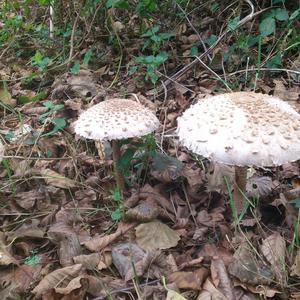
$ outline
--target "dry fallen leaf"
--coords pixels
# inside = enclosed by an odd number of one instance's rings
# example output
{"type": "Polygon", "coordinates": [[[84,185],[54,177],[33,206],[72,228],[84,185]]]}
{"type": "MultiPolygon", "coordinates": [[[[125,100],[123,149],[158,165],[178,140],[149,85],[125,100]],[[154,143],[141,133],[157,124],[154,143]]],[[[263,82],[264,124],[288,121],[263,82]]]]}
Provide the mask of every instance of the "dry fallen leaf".
{"type": "Polygon", "coordinates": [[[208,270],[204,268],[201,268],[196,270],[188,272],[181,271],[172,273],[168,277],[168,282],[171,283],[175,283],[177,288],[182,289],[202,290],[202,285],[204,281],[208,275],[208,270]]]}
{"type": "Polygon", "coordinates": [[[46,184],[60,188],[66,189],[75,187],[76,185],[76,183],[72,180],[63,176],[56,172],[50,169],[43,169],[45,170],[41,170],[40,172],[44,179],[46,183],[46,184]]]}
{"type": "Polygon", "coordinates": [[[298,276],[296,277],[300,278],[300,250],[298,250],[293,265],[292,264],[290,275],[293,276],[298,276]]]}
{"type": "Polygon", "coordinates": [[[226,297],[226,299],[231,300],[235,300],[235,297],[232,283],[229,277],[223,261],[222,260],[218,258],[214,258],[211,263],[211,276],[214,284],[226,297]]]}
{"type": "Polygon", "coordinates": [[[176,291],[172,290],[169,289],[168,291],[166,300],[187,300],[186,298],[182,296],[178,293],[176,291]]]}
{"type": "Polygon", "coordinates": [[[40,282],[32,291],[38,298],[49,290],[53,288],[62,287],[66,287],[71,281],[73,279],[79,275],[82,270],[82,265],[80,264],[75,264],[75,265],[59,269],[56,270],[45,276],[40,282]]]}
{"type": "Polygon", "coordinates": [[[199,295],[198,294],[197,300],[209,300],[213,299],[222,300],[228,300],[222,292],[217,289],[212,282],[210,278],[208,278],[205,282],[203,286],[202,290],[199,295]]]}
{"type": "Polygon", "coordinates": [[[180,239],[178,233],[170,228],[166,225],[158,221],[152,221],[152,222],[141,224],[136,227],[136,240],[139,245],[144,249],[150,251],[160,249],[166,249],[170,248],[175,247],[180,239]]]}
{"type": "Polygon", "coordinates": [[[282,284],[284,283],[286,279],[285,264],[285,257],[286,245],[285,241],[281,235],[277,232],[276,232],[267,238],[262,241],[261,250],[261,251],[267,260],[270,264],[273,271],[276,277],[280,282],[282,284]]]}

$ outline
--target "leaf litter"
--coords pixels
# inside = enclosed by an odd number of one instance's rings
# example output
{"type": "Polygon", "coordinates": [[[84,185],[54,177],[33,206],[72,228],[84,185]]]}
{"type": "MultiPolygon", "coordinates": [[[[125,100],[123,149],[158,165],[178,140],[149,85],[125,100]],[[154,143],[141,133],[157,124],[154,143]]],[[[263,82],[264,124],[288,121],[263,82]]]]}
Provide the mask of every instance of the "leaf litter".
{"type": "MultiPolygon", "coordinates": [[[[122,73],[117,86],[108,90],[115,74],[110,63],[106,62],[96,70],[81,69],[77,74],[66,72],[56,77],[41,96],[39,89],[13,82],[0,86],[1,115],[0,134],[5,146],[5,159],[0,166],[0,225],[0,299],[29,299],[33,296],[44,299],[128,299],[131,292],[134,299],[165,299],[174,300],[195,299],[199,300],[214,299],[299,299],[300,294],[298,285],[300,278],[299,225],[300,172],[298,161],[276,169],[257,169],[247,181],[248,209],[236,225],[233,220],[228,201],[231,192],[224,180],[224,176],[233,184],[234,174],[231,167],[216,165],[200,157],[196,157],[180,146],[174,136],[177,118],[195,99],[226,91],[221,84],[209,79],[210,74],[200,69],[174,84],[173,92],[162,99],[149,100],[144,94],[149,87],[122,73]],[[79,140],[74,134],[73,124],[82,111],[107,97],[119,97],[132,90],[141,103],[157,113],[163,126],[156,135],[156,142],[160,149],[146,163],[147,169],[140,169],[138,158],[134,157],[130,166],[129,188],[121,205],[113,197],[114,181],[110,145],[79,140]],[[115,209],[125,210],[119,221],[112,220],[111,215],[115,209]]],[[[287,79],[265,76],[256,82],[258,90],[274,94],[289,102],[299,111],[299,88],[287,83],[287,79]]],[[[179,45],[172,44],[174,51],[182,54],[184,64],[190,62],[190,50],[200,38],[182,22],[176,29],[179,45]]],[[[14,74],[23,76],[33,71],[16,65],[13,69],[1,67],[0,77],[7,80],[14,74]]],[[[204,35],[209,36],[215,19],[203,16],[198,28],[205,28],[204,35]]],[[[127,29],[122,22],[116,21],[112,24],[117,32],[123,32],[127,29]]],[[[222,51],[217,47],[212,54],[217,61],[222,51]]],[[[165,63],[166,70],[174,71],[174,62],[165,63]]],[[[36,81],[48,81],[41,74],[36,81]]],[[[135,27],[135,15],[129,20],[135,27]]],[[[216,71],[221,66],[211,65],[216,71]]],[[[137,46],[129,45],[136,52],[137,46]]],[[[198,16],[193,21],[198,24],[198,16]]]]}

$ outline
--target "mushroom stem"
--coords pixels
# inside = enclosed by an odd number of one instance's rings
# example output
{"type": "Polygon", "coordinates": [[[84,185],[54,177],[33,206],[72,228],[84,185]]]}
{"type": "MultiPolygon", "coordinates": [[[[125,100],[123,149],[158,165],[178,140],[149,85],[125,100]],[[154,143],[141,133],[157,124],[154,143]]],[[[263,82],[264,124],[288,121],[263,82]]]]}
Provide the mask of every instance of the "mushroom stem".
{"type": "Polygon", "coordinates": [[[115,177],[117,185],[118,188],[121,194],[122,195],[125,188],[125,182],[124,177],[122,173],[118,168],[117,164],[119,159],[121,155],[120,146],[118,141],[116,140],[112,140],[112,150],[114,165],[115,177]]]}
{"type": "Polygon", "coordinates": [[[240,213],[244,205],[244,198],[243,193],[247,192],[246,191],[247,175],[247,167],[245,167],[235,166],[235,178],[234,195],[233,193],[237,212],[240,213]]]}

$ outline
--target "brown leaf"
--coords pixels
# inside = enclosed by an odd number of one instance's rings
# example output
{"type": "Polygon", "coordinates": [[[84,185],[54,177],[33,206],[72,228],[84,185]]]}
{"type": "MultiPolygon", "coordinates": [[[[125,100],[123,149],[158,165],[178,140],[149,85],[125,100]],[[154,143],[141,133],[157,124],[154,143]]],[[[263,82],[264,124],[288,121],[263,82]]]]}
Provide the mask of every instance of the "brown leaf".
{"type": "Polygon", "coordinates": [[[49,290],[53,288],[57,288],[58,286],[62,287],[66,287],[71,281],[73,279],[79,275],[79,274],[82,270],[82,265],[80,264],[75,264],[75,265],[59,269],[56,270],[45,276],[40,282],[33,290],[32,292],[38,297],[45,293],[49,290]]]}
{"type": "Polygon", "coordinates": [[[45,170],[41,170],[40,172],[44,179],[46,183],[46,184],[57,187],[65,189],[72,188],[76,186],[76,183],[72,180],[63,176],[56,172],[50,169],[43,169],[45,170]]]}
{"type": "Polygon", "coordinates": [[[107,246],[112,242],[125,233],[133,227],[136,225],[134,224],[127,224],[119,223],[119,227],[117,231],[115,233],[105,236],[98,237],[100,236],[95,237],[90,240],[83,243],[86,248],[91,251],[96,252],[97,252],[103,249],[107,246]]]}
{"type": "Polygon", "coordinates": [[[293,276],[298,276],[296,277],[300,278],[300,250],[298,250],[296,255],[295,258],[293,265],[292,264],[290,275],[293,276]]]}
{"type": "Polygon", "coordinates": [[[205,282],[203,286],[202,290],[199,295],[198,294],[197,300],[208,300],[212,299],[223,300],[228,300],[226,296],[220,291],[215,287],[210,278],[208,278],[205,282]]]}
{"type": "Polygon", "coordinates": [[[175,283],[178,288],[181,289],[185,289],[200,290],[202,289],[202,285],[204,281],[208,275],[208,270],[204,268],[200,268],[192,272],[183,272],[183,271],[171,273],[168,277],[168,282],[173,283],[175,283]]]}
{"type": "Polygon", "coordinates": [[[39,201],[45,198],[44,194],[37,190],[32,190],[30,191],[17,193],[14,197],[14,199],[16,202],[20,207],[25,209],[28,210],[30,209],[35,205],[36,201],[39,201]]]}
{"type": "Polygon", "coordinates": [[[139,245],[144,249],[150,251],[158,249],[167,249],[176,246],[180,238],[177,232],[173,230],[166,225],[158,221],[153,221],[151,222],[142,224],[136,227],[136,240],[139,245]]]}
{"type": "Polygon", "coordinates": [[[233,262],[229,265],[228,269],[229,273],[237,278],[242,282],[251,284],[255,285],[262,284],[270,284],[273,278],[273,274],[271,270],[258,258],[257,258],[255,254],[247,242],[242,242],[238,248],[235,252],[233,258],[234,258],[233,262]]]}
{"type": "Polygon", "coordinates": [[[10,248],[7,244],[6,246],[5,238],[5,234],[2,232],[0,232],[0,266],[6,266],[10,264],[16,263],[16,261],[12,255],[10,253],[10,248]]]}
{"type": "Polygon", "coordinates": [[[132,220],[142,222],[147,222],[151,221],[155,219],[159,216],[160,211],[158,206],[156,204],[149,201],[148,202],[142,201],[144,202],[139,203],[136,207],[128,209],[126,212],[125,216],[126,220],[132,220]]]}
{"type": "Polygon", "coordinates": [[[73,259],[76,264],[80,264],[89,270],[93,270],[93,269],[97,268],[98,264],[99,264],[102,257],[100,253],[91,253],[93,254],[75,256],[73,259]]]}
{"type": "Polygon", "coordinates": [[[81,248],[78,236],[72,227],[62,222],[58,222],[53,224],[48,231],[48,235],[51,240],[59,245],[59,258],[61,266],[67,266],[73,264],[73,257],[81,254],[81,248]]]}
{"type": "Polygon", "coordinates": [[[276,232],[267,238],[262,241],[261,250],[263,254],[267,260],[270,264],[277,279],[283,284],[285,281],[286,274],[285,271],[285,255],[286,245],[285,241],[281,235],[277,232],[276,232]]]}
{"type": "Polygon", "coordinates": [[[222,260],[218,258],[216,258],[212,260],[211,267],[211,276],[214,284],[226,297],[226,299],[231,300],[235,300],[235,296],[233,290],[233,286],[226,269],[224,264],[222,260]]]}
{"type": "Polygon", "coordinates": [[[88,279],[85,278],[85,276],[78,276],[70,281],[65,287],[56,287],[55,290],[57,293],[67,295],[71,294],[73,291],[78,289],[81,288],[87,289],[88,283],[88,279]]]}

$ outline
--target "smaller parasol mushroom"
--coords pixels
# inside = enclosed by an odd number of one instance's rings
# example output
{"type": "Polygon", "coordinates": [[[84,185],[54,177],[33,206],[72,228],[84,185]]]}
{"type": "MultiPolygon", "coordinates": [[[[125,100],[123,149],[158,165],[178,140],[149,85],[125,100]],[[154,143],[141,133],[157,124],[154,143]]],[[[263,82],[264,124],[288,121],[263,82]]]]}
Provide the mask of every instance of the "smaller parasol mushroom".
{"type": "Polygon", "coordinates": [[[99,104],[93,106],[81,114],[75,125],[75,133],[83,137],[89,139],[104,141],[112,141],[113,158],[117,184],[120,191],[124,191],[124,177],[117,167],[117,163],[120,156],[120,146],[118,141],[124,139],[143,136],[152,132],[158,128],[160,123],[156,116],[147,108],[135,101],[128,99],[113,98],[99,103],[99,104]]]}
{"type": "MultiPolygon", "coordinates": [[[[268,167],[277,166],[300,159],[300,115],[288,104],[276,97],[258,93],[250,92],[234,92],[236,93],[223,94],[206,98],[193,105],[183,113],[182,117],[178,118],[178,134],[180,142],[194,153],[198,154],[217,162],[235,166],[236,174],[236,184],[242,192],[245,192],[247,170],[246,166],[268,167]]],[[[243,205],[243,199],[240,193],[236,200],[236,207],[239,212],[243,205]]]]}

